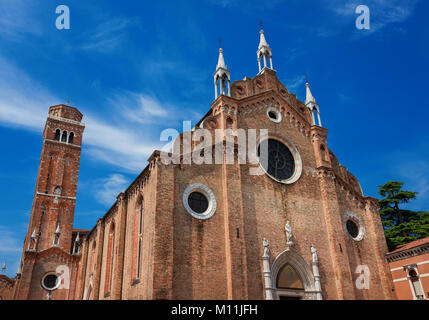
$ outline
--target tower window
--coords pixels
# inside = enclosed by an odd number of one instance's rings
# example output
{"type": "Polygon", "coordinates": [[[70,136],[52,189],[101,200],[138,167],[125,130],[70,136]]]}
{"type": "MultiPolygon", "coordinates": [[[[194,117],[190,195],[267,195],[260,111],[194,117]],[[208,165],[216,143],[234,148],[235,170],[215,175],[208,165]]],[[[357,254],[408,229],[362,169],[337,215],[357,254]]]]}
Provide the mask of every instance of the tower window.
{"type": "Polygon", "coordinates": [[[67,142],[67,131],[64,131],[62,134],[61,141],[63,142],[67,142]]]}
{"type": "Polygon", "coordinates": [[[60,129],[57,129],[55,132],[55,140],[58,141],[60,140],[61,133],[60,129]]]}
{"type": "Polygon", "coordinates": [[[68,144],[69,143],[71,143],[72,145],[74,138],[74,134],[72,131],[69,136],[68,144]]]}
{"type": "Polygon", "coordinates": [[[321,157],[322,161],[326,161],[326,151],[324,146],[323,145],[320,147],[321,153],[321,157]]]}

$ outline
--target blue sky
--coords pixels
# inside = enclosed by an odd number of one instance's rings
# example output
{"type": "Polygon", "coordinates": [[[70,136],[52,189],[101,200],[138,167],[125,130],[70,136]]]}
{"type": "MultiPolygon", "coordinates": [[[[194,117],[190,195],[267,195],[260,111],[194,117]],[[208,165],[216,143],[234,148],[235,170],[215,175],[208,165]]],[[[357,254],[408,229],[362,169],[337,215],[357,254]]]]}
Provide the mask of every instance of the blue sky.
{"type": "Polygon", "coordinates": [[[219,36],[223,39],[224,56],[233,81],[257,75],[256,52],[259,40],[259,20],[263,21],[266,38],[272,49],[274,67],[280,80],[303,101],[305,92],[305,73],[320,107],[323,125],[329,130],[328,143],[339,159],[359,180],[366,195],[377,196],[377,186],[389,180],[403,180],[407,189],[420,192],[419,197],[409,208],[429,210],[429,134],[427,128],[429,103],[426,97],[427,88],[429,24],[427,20],[428,2],[421,0],[376,0],[358,1],[346,0],[232,1],[228,0],[168,1],[50,1],[0,0],[0,133],[3,153],[0,159],[0,262],[7,261],[7,274],[13,276],[17,269],[32,203],[42,143],[41,137],[49,106],[69,101],[83,113],[86,127],[82,152],[75,221],[77,228],[91,228],[113,203],[117,194],[125,188],[146,165],[146,160],[153,150],[164,145],[159,140],[160,131],[167,128],[181,129],[183,119],[195,123],[207,112],[214,97],[212,78],[217,61],[219,36]],[[371,13],[371,30],[357,30],[355,8],[360,4],[368,5],[371,13]],[[61,4],[70,6],[71,30],[57,30],[55,8],[61,4]]]}

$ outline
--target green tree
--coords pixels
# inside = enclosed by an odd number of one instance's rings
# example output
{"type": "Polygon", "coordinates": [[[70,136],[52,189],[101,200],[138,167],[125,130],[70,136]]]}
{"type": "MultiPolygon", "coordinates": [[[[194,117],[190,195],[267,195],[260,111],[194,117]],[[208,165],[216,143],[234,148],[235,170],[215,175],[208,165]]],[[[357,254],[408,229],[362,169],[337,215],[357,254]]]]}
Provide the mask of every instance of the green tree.
{"type": "Polygon", "coordinates": [[[429,212],[417,212],[409,210],[401,209],[400,205],[405,204],[412,200],[416,199],[418,192],[402,191],[403,182],[394,181],[390,181],[379,187],[379,194],[384,198],[379,200],[380,210],[380,214],[383,225],[388,246],[390,251],[393,250],[399,246],[422,238],[429,237],[429,212]]]}

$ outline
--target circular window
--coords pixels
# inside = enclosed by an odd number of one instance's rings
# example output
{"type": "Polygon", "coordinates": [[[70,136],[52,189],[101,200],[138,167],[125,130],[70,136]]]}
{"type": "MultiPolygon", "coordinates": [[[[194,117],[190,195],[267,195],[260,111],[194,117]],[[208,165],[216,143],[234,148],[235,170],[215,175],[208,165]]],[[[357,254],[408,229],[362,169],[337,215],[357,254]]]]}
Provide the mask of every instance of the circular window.
{"type": "Polygon", "coordinates": [[[343,225],[344,229],[352,239],[356,241],[360,241],[364,238],[365,234],[365,228],[361,220],[357,215],[352,212],[348,212],[343,215],[343,225]]]}
{"type": "Polygon", "coordinates": [[[49,274],[45,276],[42,281],[42,286],[47,290],[55,290],[59,285],[59,279],[57,275],[53,274],[49,274]]]}
{"type": "Polygon", "coordinates": [[[277,108],[273,107],[269,107],[268,109],[267,107],[267,115],[270,120],[276,123],[280,123],[282,119],[281,113],[279,112],[277,108]]]}
{"type": "Polygon", "coordinates": [[[202,193],[198,192],[193,192],[189,195],[188,199],[188,203],[191,209],[196,212],[200,214],[204,213],[207,210],[208,206],[208,201],[206,197],[202,193]]]}
{"type": "Polygon", "coordinates": [[[207,187],[201,184],[195,184],[187,187],[183,195],[182,201],[185,208],[187,212],[195,218],[200,219],[208,219],[213,216],[216,210],[216,199],[213,192],[207,187]]]}
{"type": "Polygon", "coordinates": [[[352,237],[352,238],[356,238],[359,234],[359,229],[357,225],[354,221],[350,220],[349,219],[346,223],[346,226],[347,230],[352,237]]]}
{"type": "Polygon", "coordinates": [[[297,150],[291,143],[284,143],[279,140],[270,138],[264,140],[259,144],[257,152],[260,165],[265,172],[272,178],[278,182],[286,184],[290,184],[298,180],[302,171],[301,159],[297,150]]]}
{"type": "Polygon", "coordinates": [[[409,273],[409,276],[412,278],[417,278],[417,272],[413,269],[411,269],[409,273]]]}

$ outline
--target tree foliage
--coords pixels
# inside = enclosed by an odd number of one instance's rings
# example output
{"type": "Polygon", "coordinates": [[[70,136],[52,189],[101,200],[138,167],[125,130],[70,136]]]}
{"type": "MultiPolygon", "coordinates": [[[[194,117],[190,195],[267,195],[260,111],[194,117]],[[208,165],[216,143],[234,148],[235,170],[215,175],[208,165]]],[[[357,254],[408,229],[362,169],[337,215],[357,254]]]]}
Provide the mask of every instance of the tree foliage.
{"type": "Polygon", "coordinates": [[[403,182],[394,181],[390,181],[379,187],[379,194],[384,198],[379,200],[380,210],[380,214],[383,225],[388,246],[390,251],[394,250],[399,246],[422,238],[429,237],[429,212],[417,212],[400,208],[400,205],[407,204],[412,200],[416,199],[418,192],[406,191],[402,190],[403,182]]]}

